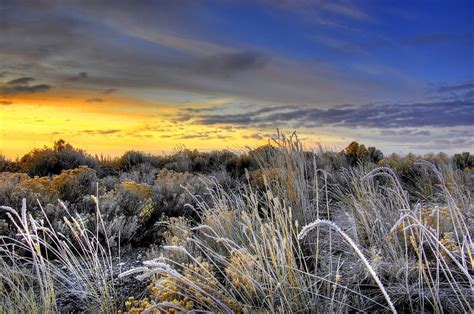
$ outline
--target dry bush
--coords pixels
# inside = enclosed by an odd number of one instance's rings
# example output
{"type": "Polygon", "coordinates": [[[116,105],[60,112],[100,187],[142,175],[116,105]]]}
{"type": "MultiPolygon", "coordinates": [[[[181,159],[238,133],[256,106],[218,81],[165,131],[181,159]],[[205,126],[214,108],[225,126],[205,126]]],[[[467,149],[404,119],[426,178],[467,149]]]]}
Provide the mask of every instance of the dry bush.
{"type": "Polygon", "coordinates": [[[30,179],[28,175],[23,173],[1,172],[0,175],[0,204],[12,206],[17,206],[21,205],[16,203],[17,199],[14,198],[13,193],[16,186],[21,182],[30,179]]]}

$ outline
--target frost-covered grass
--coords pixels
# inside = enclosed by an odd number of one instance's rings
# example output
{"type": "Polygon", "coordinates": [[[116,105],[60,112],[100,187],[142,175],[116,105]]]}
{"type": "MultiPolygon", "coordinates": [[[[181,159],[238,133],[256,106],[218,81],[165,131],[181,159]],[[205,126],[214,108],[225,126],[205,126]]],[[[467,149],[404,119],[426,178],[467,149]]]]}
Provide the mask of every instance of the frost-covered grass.
{"type": "MultiPolygon", "coordinates": [[[[274,149],[259,152],[254,156],[259,172],[246,173],[244,181],[230,182],[228,177],[200,177],[165,172],[139,184],[127,177],[120,186],[125,192],[117,190],[96,199],[95,226],[92,231],[79,215],[67,213],[63,225],[49,223],[48,214],[39,206],[41,213],[33,217],[26,209],[25,202],[19,213],[11,208],[6,208],[17,234],[2,238],[0,245],[0,313],[27,312],[57,312],[57,296],[65,291],[71,291],[85,300],[89,311],[98,312],[134,311],[167,312],[198,310],[217,312],[346,312],[350,311],[415,312],[473,312],[473,286],[474,262],[472,180],[469,173],[456,170],[448,164],[418,163],[420,176],[416,184],[405,185],[394,168],[367,163],[349,167],[343,157],[321,151],[309,156],[295,135],[285,138],[282,134],[273,144],[274,149]],[[149,251],[151,259],[138,268],[122,273],[120,277],[133,276],[150,284],[145,296],[133,296],[121,305],[113,284],[114,277],[110,239],[120,244],[120,234],[111,234],[111,230],[121,230],[130,237],[138,232],[144,234],[143,224],[128,233],[125,224],[113,228],[114,212],[124,211],[115,201],[116,196],[132,195],[134,201],[127,208],[138,205],[136,220],[144,217],[140,194],[157,204],[183,206],[184,201],[189,202],[184,217],[167,218],[149,227],[161,231],[162,245],[149,251]],[[107,220],[102,220],[99,204],[107,214],[107,220]]],[[[117,185],[109,178],[111,186],[117,185]]]]}
{"type": "Polygon", "coordinates": [[[318,170],[317,165],[308,164],[298,143],[284,139],[280,144],[282,148],[262,164],[266,191],[257,191],[247,184],[238,191],[228,192],[216,183],[209,189],[211,202],[198,202],[197,210],[201,222],[194,226],[174,223],[169,229],[180,229],[181,238],[175,236],[173,242],[163,248],[163,254],[143,267],[129,273],[140,273],[140,279],[151,278],[150,309],[169,308],[170,302],[181,309],[191,300],[194,308],[216,312],[247,311],[297,312],[315,310],[326,312],[369,311],[447,311],[472,312],[473,296],[473,250],[471,218],[474,210],[467,187],[457,186],[455,177],[446,178],[446,173],[429,164],[420,165],[433,170],[438,180],[436,187],[439,204],[410,203],[408,192],[404,191],[395,173],[389,168],[366,169],[362,167],[350,169],[338,174],[331,174],[318,170]],[[335,183],[345,185],[344,189],[331,186],[335,183]]]}
{"type": "MultiPolygon", "coordinates": [[[[27,211],[25,199],[20,212],[8,207],[2,207],[7,214],[17,233],[15,237],[5,236],[0,237],[0,313],[49,313],[58,312],[58,295],[67,293],[73,297],[71,302],[79,302],[85,304],[88,310],[104,313],[115,313],[117,309],[116,293],[112,282],[114,278],[111,252],[108,243],[102,244],[99,240],[99,236],[86,229],[80,217],[71,215],[64,217],[65,224],[73,236],[69,238],[53,228],[43,210],[41,219],[35,219],[27,211]]],[[[96,230],[103,229],[104,225],[98,212],[97,226],[96,230]]]]}

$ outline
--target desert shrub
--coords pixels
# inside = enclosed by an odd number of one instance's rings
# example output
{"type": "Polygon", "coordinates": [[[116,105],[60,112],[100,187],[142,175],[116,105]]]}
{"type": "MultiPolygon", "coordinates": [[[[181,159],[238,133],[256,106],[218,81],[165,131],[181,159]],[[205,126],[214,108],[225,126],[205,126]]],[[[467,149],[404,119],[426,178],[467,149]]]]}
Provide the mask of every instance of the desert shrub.
{"type": "Polygon", "coordinates": [[[242,180],[238,180],[233,177],[225,170],[218,170],[220,171],[216,171],[212,172],[205,176],[202,177],[207,179],[208,180],[212,178],[216,180],[223,189],[229,192],[238,190],[244,181],[242,180]]]}
{"type": "Polygon", "coordinates": [[[164,169],[159,172],[153,187],[153,198],[159,215],[163,214],[170,217],[179,216],[192,216],[194,213],[191,208],[186,205],[195,203],[194,197],[191,195],[196,195],[199,197],[205,197],[206,190],[206,186],[203,181],[204,177],[197,176],[189,173],[182,173],[170,170],[164,169]]]}
{"type": "Polygon", "coordinates": [[[163,168],[179,172],[205,173],[208,174],[214,172],[223,170],[227,161],[237,155],[227,150],[207,152],[200,152],[196,150],[190,150],[180,146],[174,154],[162,158],[163,168]]]}
{"type": "Polygon", "coordinates": [[[382,152],[374,147],[369,147],[367,148],[368,154],[367,158],[369,162],[377,164],[381,161],[383,160],[384,156],[382,152]]]}
{"type": "Polygon", "coordinates": [[[109,175],[104,177],[100,180],[100,181],[106,192],[109,191],[110,191],[117,187],[120,183],[120,178],[117,176],[113,176],[109,175]]]}
{"type": "Polygon", "coordinates": [[[4,155],[0,155],[0,172],[16,172],[20,171],[20,168],[17,162],[7,159],[4,155]]]}
{"type": "Polygon", "coordinates": [[[99,165],[97,161],[81,150],[74,148],[63,140],[59,140],[54,144],[53,148],[44,147],[43,149],[36,149],[23,156],[18,162],[22,172],[26,172],[31,176],[49,176],[54,174],[58,174],[63,170],[76,168],[82,165],[87,166],[92,169],[99,170],[99,165]]]}
{"type": "Polygon", "coordinates": [[[115,176],[119,173],[120,169],[120,159],[119,157],[115,157],[100,155],[101,156],[95,155],[94,159],[98,162],[100,170],[99,172],[98,170],[98,176],[102,178],[108,176],[115,176]]]}
{"type": "Polygon", "coordinates": [[[109,237],[109,241],[119,245],[118,240],[120,234],[120,244],[134,244],[139,243],[142,245],[146,245],[150,243],[142,240],[156,230],[152,228],[154,222],[157,218],[154,214],[155,208],[152,196],[152,186],[144,183],[137,183],[130,180],[126,180],[120,184],[114,189],[102,194],[99,198],[101,210],[104,221],[107,221],[106,230],[109,237]]]}
{"type": "Polygon", "coordinates": [[[225,170],[225,166],[227,161],[237,156],[236,155],[236,154],[230,151],[226,150],[221,150],[223,151],[213,151],[209,153],[205,154],[205,166],[206,172],[216,172],[220,171],[225,170]]]}
{"type": "Polygon", "coordinates": [[[53,185],[51,179],[48,177],[34,177],[34,178],[23,180],[16,185],[12,193],[12,200],[13,205],[10,205],[16,207],[20,206],[22,199],[26,199],[27,204],[28,208],[38,210],[39,206],[38,202],[42,204],[46,204],[56,202],[59,196],[57,191],[53,185]]]}
{"type": "Polygon", "coordinates": [[[257,168],[257,164],[254,158],[253,158],[247,154],[243,154],[241,155],[232,157],[226,160],[225,165],[226,170],[232,177],[237,178],[241,178],[244,176],[246,168],[249,171],[255,170],[257,168]]]}
{"type": "Polygon", "coordinates": [[[161,163],[160,162],[159,158],[153,156],[142,152],[136,151],[128,151],[121,156],[117,162],[120,170],[124,171],[128,171],[137,166],[143,164],[147,164],[151,165],[155,167],[159,167],[161,163]]]}
{"type": "Polygon", "coordinates": [[[140,243],[143,238],[139,233],[143,228],[139,218],[135,216],[117,215],[119,216],[114,216],[109,220],[107,222],[104,229],[105,232],[101,232],[102,237],[108,236],[108,240],[110,245],[113,249],[129,244],[135,244],[139,243],[142,245],[149,243],[140,243]]]}
{"type": "Polygon", "coordinates": [[[173,217],[184,216],[191,217],[196,215],[189,205],[196,203],[195,196],[205,198],[206,188],[201,177],[191,174],[162,169],[155,180],[154,185],[127,180],[123,182],[114,189],[102,195],[99,200],[104,218],[114,230],[120,230],[120,225],[127,229],[122,236],[123,243],[138,243],[143,246],[152,243],[159,243],[162,239],[162,226],[159,222],[165,217],[173,217]]]}
{"type": "Polygon", "coordinates": [[[333,173],[338,171],[342,168],[348,168],[349,166],[347,159],[343,154],[336,152],[324,150],[322,147],[320,147],[315,157],[316,161],[316,166],[321,169],[328,173],[333,173]]]}
{"type": "Polygon", "coordinates": [[[60,199],[66,201],[74,206],[78,204],[86,197],[97,194],[97,187],[98,179],[94,170],[89,168],[86,166],[81,166],[77,169],[65,170],[58,175],[53,177],[52,182],[52,186],[57,192],[60,199]]]}
{"type": "Polygon", "coordinates": [[[474,155],[472,155],[468,152],[464,152],[460,154],[459,153],[454,155],[452,159],[452,160],[456,168],[463,170],[466,169],[470,169],[474,168],[474,155]]]}
{"type": "Polygon", "coordinates": [[[0,172],[0,204],[8,206],[16,206],[20,205],[15,202],[19,201],[13,197],[13,192],[16,186],[21,182],[31,178],[26,174],[22,173],[0,172]]]}
{"type": "MultiPolygon", "coordinates": [[[[129,298],[124,305],[126,311],[137,312],[146,309],[157,312],[187,311],[306,312],[316,309],[322,312],[388,311],[394,307],[401,312],[472,312],[474,208],[472,198],[474,177],[468,168],[470,155],[461,155],[450,158],[445,154],[388,156],[381,160],[377,150],[354,145],[346,152],[306,151],[295,134],[289,137],[281,134],[270,144],[238,156],[227,151],[206,153],[182,149],[175,154],[161,158],[134,152],[128,153],[121,167],[117,159],[106,161],[114,171],[98,180],[96,171],[87,167],[64,170],[57,176],[31,178],[26,174],[0,173],[0,198],[15,207],[26,197],[31,210],[17,219],[25,232],[16,236],[8,232],[32,258],[23,260],[12,249],[0,241],[0,312],[9,312],[19,300],[26,300],[19,310],[34,312],[54,311],[57,290],[68,289],[85,294],[96,312],[101,305],[115,307],[110,296],[110,264],[104,265],[102,243],[110,253],[126,244],[134,253],[137,246],[154,245],[144,266],[130,272],[150,281],[145,297],[129,298]],[[41,261],[55,272],[50,273],[24,266],[22,260],[30,264],[41,261]],[[107,276],[80,268],[84,265],[97,266],[107,276]],[[44,247],[60,262],[46,261],[44,247]],[[45,284],[39,299],[28,296],[38,293],[37,283],[45,284]],[[69,210],[56,201],[59,197],[70,203],[69,210]],[[67,282],[67,287],[50,284],[49,280],[67,282]],[[101,211],[96,208],[96,192],[101,211]],[[38,215],[49,220],[34,220],[38,215]],[[74,278],[69,280],[66,272],[72,273],[74,278]],[[37,205],[36,198],[43,204],[42,209],[37,205]],[[81,282],[80,288],[74,287],[74,282],[81,282]]],[[[57,146],[59,151],[69,150],[64,143],[57,146]]]]}
{"type": "Polygon", "coordinates": [[[120,181],[124,181],[129,180],[139,183],[145,183],[151,185],[154,183],[156,175],[160,171],[149,163],[143,163],[135,166],[130,169],[126,172],[121,172],[119,176],[120,181]]]}
{"type": "Polygon", "coordinates": [[[171,170],[177,172],[190,172],[194,168],[201,168],[200,164],[196,166],[193,160],[198,156],[197,150],[193,151],[183,148],[179,148],[173,155],[163,158],[164,169],[171,170]]]}
{"type": "Polygon", "coordinates": [[[137,183],[128,179],[127,181],[122,182],[119,188],[120,190],[120,204],[123,212],[128,216],[132,216],[136,215],[141,216],[147,216],[149,209],[150,202],[152,205],[152,186],[144,183],[137,183]]]}

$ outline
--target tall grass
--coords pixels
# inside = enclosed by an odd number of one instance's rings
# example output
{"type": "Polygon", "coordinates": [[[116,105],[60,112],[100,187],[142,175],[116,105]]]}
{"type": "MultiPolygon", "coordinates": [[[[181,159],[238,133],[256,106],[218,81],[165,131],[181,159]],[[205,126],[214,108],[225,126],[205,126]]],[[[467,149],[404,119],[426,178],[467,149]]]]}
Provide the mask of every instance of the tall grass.
{"type": "MultiPolygon", "coordinates": [[[[65,224],[73,236],[72,240],[53,228],[47,216],[40,205],[42,213],[41,219],[35,219],[27,210],[24,199],[20,213],[9,207],[4,207],[11,222],[17,231],[17,235],[9,237],[4,236],[0,237],[0,313],[51,313],[58,312],[58,299],[63,294],[73,295],[69,302],[75,302],[81,303],[75,308],[93,312],[112,313],[116,312],[117,295],[114,289],[113,281],[114,277],[112,259],[110,248],[106,245],[102,245],[98,235],[86,229],[79,215],[64,218],[65,224]]],[[[104,228],[97,202],[97,230],[104,228]]],[[[67,212],[65,205],[61,204],[67,212]]]]}
{"type": "MultiPolygon", "coordinates": [[[[365,164],[335,170],[329,165],[324,152],[307,153],[295,134],[287,137],[279,133],[270,150],[255,152],[263,183],[255,186],[250,174],[246,171],[246,182],[232,184],[232,189],[221,185],[216,177],[201,180],[207,188],[207,195],[192,197],[194,218],[171,218],[162,222],[168,229],[162,234],[165,242],[158,257],[145,262],[143,266],[124,272],[120,276],[133,276],[150,282],[149,298],[139,301],[132,299],[123,304],[128,309],[169,312],[196,310],[218,312],[353,312],[357,311],[400,312],[473,312],[474,297],[473,280],[474,264],[471,220],[474,214],[469,178],[449,166],[420,162],[430,186],[408,191],[391,168],[365,164]],[[422,201],[415,202],[414,194],[423,194],[422,201]]],[[[47,313],[59,311],[58,301],[64,293],[71,293],[90,312],[116,312],[118,296],[114,286],[114,271],[107,225],[102,219],[96,197],[96,223],[94,231],[87,229],[80,216],[68,214],[64,221],[69,237],[54,229],[41,205],[39,219],[28,213],[25,200],[20,212],[4,206],[18,235],[0,238],[0,313],[34,312],[47,313]]]]}
{"type": "Polygon", "coordinates": [[[430,164],[422,164],[433,170],[438,178],[438,204],[424,203],[410,203],[409,195],[391,169],[360,166],[332,174],[322,171],[315,158],[308,158],[296,136],[279,141],[279,149],[273,150],[259,162],[264,173],[265,191],[258,191],[248,183],[238,191],[228,192],[216,182],[209,187],[210,201],[197,201],[196,211],[201,219],[196,226],[180,225],[182,237],[163,247],[164,254],[143,267],[122,275],[141,273],[140,278],[153,278],[154,308],[167,309],[172,304],[182,309],[192,300],[193,308],[219,312],[241,311],[252,312],[261,310],[286,313],[317,310],[324,312],[371,311],[397,311],[472,312],[473,297],[472,254],[473,243],[467,220],[473,210],[471,198],[460,191],[461,187],[448,182],[442,171],[430,164]]]}

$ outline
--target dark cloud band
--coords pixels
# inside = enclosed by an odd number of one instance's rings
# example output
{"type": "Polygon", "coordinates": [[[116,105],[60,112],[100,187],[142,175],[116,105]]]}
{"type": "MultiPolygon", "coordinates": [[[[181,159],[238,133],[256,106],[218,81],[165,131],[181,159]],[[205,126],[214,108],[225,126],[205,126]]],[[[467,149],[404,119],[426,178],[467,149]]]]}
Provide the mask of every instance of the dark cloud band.
{"type": "MultiPolygon", "coordinates": [[[[193,119],[197,122],[204,125],[225,124],[231,124],[246,127],[253,127],[263,124],[273,123],[279,125],[296,125],[302,127],[318,127],[322,126],[379,128],[383,129],[400,128],[470,126],[474,125],[474,101],[454,101],[448,102],[401,104],[372,104],[361,106],[345,106],[327,109],[311,108],[289,109],[288,107],[282,108],[265,108],[255,111],[244,113],[223,115],[211,114],[195,115],[193,119]]],[[[190,118],[188,113],[185,117],[190,118]]]]}

